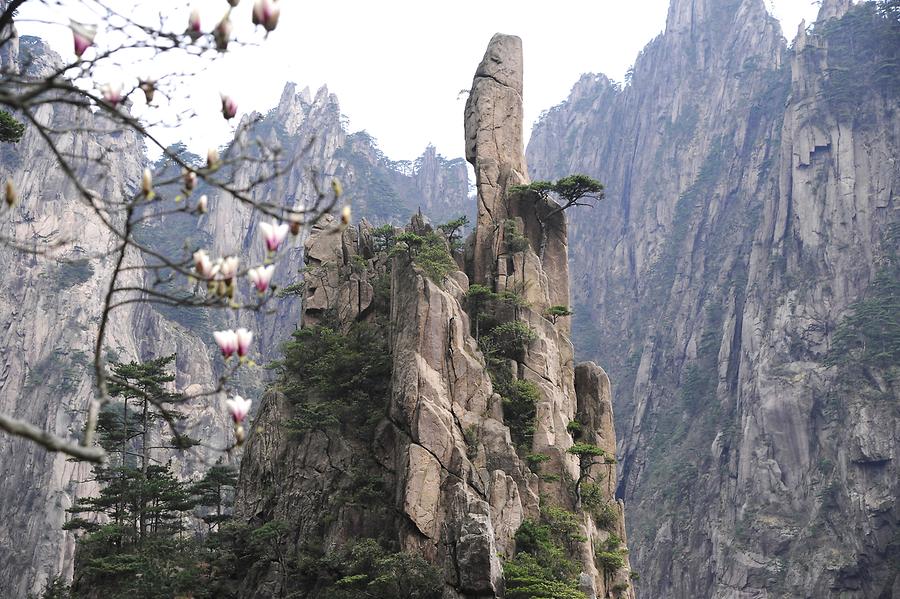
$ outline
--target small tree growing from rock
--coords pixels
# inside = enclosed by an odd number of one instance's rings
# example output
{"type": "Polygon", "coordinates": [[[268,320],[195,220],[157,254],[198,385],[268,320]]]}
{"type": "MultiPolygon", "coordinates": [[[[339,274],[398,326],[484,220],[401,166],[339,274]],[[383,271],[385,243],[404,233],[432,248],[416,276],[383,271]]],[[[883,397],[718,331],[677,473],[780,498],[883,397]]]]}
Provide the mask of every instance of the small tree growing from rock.
{"type": "Polygon", "coordinates": [[[566,451],[568,453],[577,456],[579,460],[579,476],[575,483],[574,491],[576,503],[576,509],[581,509],[582,505],[582,487],[585,481],[594,479],[591,473],[591,467],[604,463],[610,465],[615,463],[615,458],[608,455],[606,451],[598,446],[587,443],[576,443],[566,451]]]}
{"type": "Polygon", "coordinates": [[[555,325],[559,318],[570,316],[574,313],[566,306],[560,305],[554,305],[546,310],[544,316],[555,325]]]}
{"type": "Polygon", "coordinates": [[[534,193],[544,200],[551,200],[551,193],[561,201],[556,207],[543,216],[536,212],[541,234],[538,252],[538,256],[543,259],[547,243],[546,224],[556,215],[573,206],[590,206],[604,198],[604,186],[598,181],[581,173],[565,177],[554,182],[546,181],[537,181],[527,185],[515,186],[509,189],[513,193],[534,193]]]}

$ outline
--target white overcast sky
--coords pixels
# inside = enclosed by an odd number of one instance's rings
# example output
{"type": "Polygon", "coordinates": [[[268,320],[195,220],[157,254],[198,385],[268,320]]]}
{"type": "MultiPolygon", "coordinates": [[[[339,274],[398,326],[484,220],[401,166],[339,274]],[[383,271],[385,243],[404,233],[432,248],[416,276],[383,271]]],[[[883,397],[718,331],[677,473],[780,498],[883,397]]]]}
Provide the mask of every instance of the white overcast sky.
{"type": "MultiPolygon", "coordinates": [[[[420,0],[332,0],[328,2],[281,1],[283,9],[280,27],[259,47],[236,50],[201,74],[191,99],[201,116],[183,124],[182,129],[160,133],[169,142],[184,139],[195,152],[204,156],[206,148],[229,140],[231,130],[218,113],[218,95],[221,90],[237,98],[241,113],[251,110],[265,112],[276,104],[287,81],[316,90],[324,84],[338,96],[343,114],[349,118],[351,130],[365,129],[377,139],[382,150],[394,160],[416,158],[430,142],[448,158],[464,154],[462,116],[465,99],[459,92],[470,87],[473,73],[495,31],[519,35],[523,40],[525,60],[525,122],[527,130],[543,110],[563,101],[581,73],[598,72],[620,81],[642,47],[664,29],[668,0],[557,0],[550,2],[499,0],[424,2],[420,0]]],[[[64,2],[51,13],[35,11],[27,3],[20,13],[20,32],[49,38],[53,48],[71,57],[69,28],[23,22],[33,16],[69,22],[64,2]]],[[[780,19],[789,39],[793,37],[801,19],[813,20],[818,4],[809,0],[765,0],[770,12],[780,19]]],[[[225,0],[197,0],[192,4],[202,10],[207,31],[227,8],[225,0]]],[[[172,2],[171,18],[186,22],[189,2],[172,2]]],[[[251,0],[243,0],[234,15],[234,21],[249,20],[251,0]]],[[[149,5],[158,10],[167,0],[158,0],[149,5]]]]}

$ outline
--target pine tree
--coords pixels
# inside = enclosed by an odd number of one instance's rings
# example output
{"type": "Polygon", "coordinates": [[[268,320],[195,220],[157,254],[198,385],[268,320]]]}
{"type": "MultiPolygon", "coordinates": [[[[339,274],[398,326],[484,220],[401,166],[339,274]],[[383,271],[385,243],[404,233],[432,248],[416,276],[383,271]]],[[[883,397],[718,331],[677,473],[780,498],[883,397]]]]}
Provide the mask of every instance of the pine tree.
{"type": "Polygon", "coordinates": [[[104,597],[169,597],[188,583],[191,564],[197,562],[187,556],[197,549],[182,537],[187,523],[199,500],[193,485],[179,480],[172,471],[170,463],[159,464],[155,456],[159,451],[183,448],[192,444],[176,427],[183,415],[171,407],[184,401],[182,395],[168,391],[166,385],[175,379],[166,369],[175,360],[173,355],[142,363],[113,363],[110,376],[110,394],[119,401],[109,404],[100,415],[97,430],[98,443],[110,453],[109,465],[94,467],[94,479],[101,487],[99,495],[79,499],[69,511],[74,514],[91,513],[95,518],[74,517],[63,528],[86,532],[79,540],[75,583],[72,589],[73,595],[102,588],[104,597]],[[158,431],[167,429],[174,434],[170,441],[158,431]]]}
{"type": "Polygon", "coordinates": [[[234,467],[229,465],[223,465],[221,459],[208,470],[202,479],[193,485],[192,491],[196,497],[197,506],[208,508],[210,512],[201,517],[211,530],[231,518],[231,514],[226,511],[233,503],[234,489],[237,483],[237,473],[234,467]]]}

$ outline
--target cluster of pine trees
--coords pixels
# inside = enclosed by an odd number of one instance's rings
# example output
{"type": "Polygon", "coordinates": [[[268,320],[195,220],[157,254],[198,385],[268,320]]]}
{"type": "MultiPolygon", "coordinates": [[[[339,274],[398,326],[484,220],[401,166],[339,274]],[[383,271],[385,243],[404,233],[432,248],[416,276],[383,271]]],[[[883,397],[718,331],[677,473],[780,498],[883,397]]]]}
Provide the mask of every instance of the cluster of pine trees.
{"type": "Polygon", "coordinates": [[[98,443],[109,453],[109,461],[92,469],[92,480],[100,486],[99,495],[81,498],[69,511],[73,515],[63,528],[77,532],[76,575],[71,587],[58,578],[48,584],[42,599],[94,597],[154,598],[228,596],[209,586],[218,564],[229,559],[221,538],[230,533],[219,529],[231,519],[230,510],[237,478],[236,469],[220,462],[210,467],[200,480],[181,480],[172,470],[171,462],[160,462],[155,456],[172,454],[172,450],[190,448],[198,443],[180,432],[177,423],[185,417],[177,408],[184,396],[166,390],[175,377],[167,371],[175,355],[140,363],[113,363],[110,390],[113,399],[100,414],[97,428],[98,443]]]}

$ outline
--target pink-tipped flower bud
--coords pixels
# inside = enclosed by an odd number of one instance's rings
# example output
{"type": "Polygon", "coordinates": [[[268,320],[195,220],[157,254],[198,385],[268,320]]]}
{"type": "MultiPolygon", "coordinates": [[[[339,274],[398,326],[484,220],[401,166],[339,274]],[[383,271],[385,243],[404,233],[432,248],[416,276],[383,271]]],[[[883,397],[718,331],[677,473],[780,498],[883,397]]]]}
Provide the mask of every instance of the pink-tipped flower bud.
{"type": "Polygon", "coordinates": [[[222,107],[222,112],[223,116],[226,120],[230,120],[236,116],[238,109],[236,101],[229,96],[223,94],[221,95],[222,107]]]}
{"type": "Polygon", "coordinates": [[[115,107],[123,101],[123,87],[122,83],[114,84],[107,83],[101,87],[101,92],[103,100],[110,106],[115,107]]]}
{"type": "Polygon", "coordinates": [[[234,330],[226,330],[222,331],[216,331],[213,333],[215,341],[226,360],[230,358],[238,349],[238,345],[237,336],[234,330]]]}
{"type": "Polygon", "coordinates": [[[195,8],[192,11],[190,15],[187,28],[186,33],[191,39],[195,41],[202,36],[202,30],[199,10],[195,8]]]}
{"type": "Polygon", "coordinates": [[[213,264],[206,250],[200,249],[193,254],[195,269],[200,277],[204,279],[211,279],[215,273],[214,272],[213,264]]]}
{"type": "Polygon", "coordinates": [[[253,8],[252,19],[254,24],[263,26],[267,32],[273,31],[277,26],[280,15],[280,8],[276,0],[256,0],[253,8]]]}
{"type": "Polygon", "coordinates": [[[213,34],[217,49],[221,52],[226,51],[230,40],[233,27],[228,14],[226,14],[214,29],[213,34]]]}
{"type": "Polygon", "coordinates": [[[225,282],[230,284],[232,280],[237,273],[239,267],[240,259],[235,256],[231,256],[222,260],[219,271],[219,275],[225,282]]]}
{"type": "Polygon", "coordinates": [[[265,293],[268,288],[275,269],[275,265],[270,265],[266,266],[259,266],[248,271],[248,276],[260,295],[261,294],[265,293]]]}
{"type": "Polygon", "coordinates": [[[92,46],[97,30],[96,26],[77,22],[70,20],[70,26],[73,36],[74,51],[76,56],[80,58],[87,49],[92,46]]]}
{"type": "Polygon", "coordinates": [[[238,395],[237,395],[232,399],[226,399],[226,405],[231,416],[235,424],[240,424],[246,419],[252,405],[252,400],[248,399],[245,399],[238,395]]]}
{"type": "Polygon", "coordinates": [[[273,221],[272,223],[260,222],[260,231],[265,241],[266,247],[269,252],[276,252],[286,237],[289,230],[289,225],[284,223],[280,224],[273,221]]]}
{"type": "Polygon", "coordinates": [[[249,350],[249,347],[253,339],[253,333],[245,328],[240,328],[235,331],[237,343],[237,355],[242,358],[246,356],[249,350]]]}

